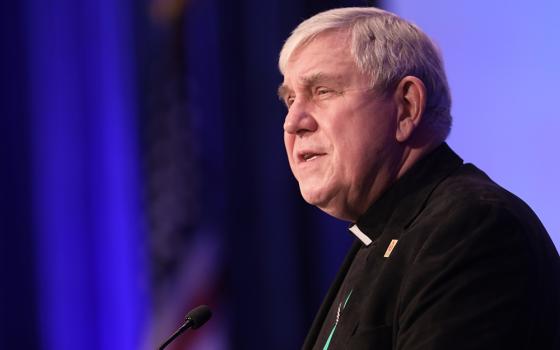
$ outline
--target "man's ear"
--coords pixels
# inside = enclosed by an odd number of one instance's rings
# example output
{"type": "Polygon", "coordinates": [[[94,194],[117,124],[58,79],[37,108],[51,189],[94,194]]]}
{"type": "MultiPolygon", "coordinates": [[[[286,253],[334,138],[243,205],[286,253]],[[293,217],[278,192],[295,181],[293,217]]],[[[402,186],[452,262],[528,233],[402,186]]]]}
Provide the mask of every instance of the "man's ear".
{"type": "Polygon", "coordinates": [[[426,89],[424,84],[419,78],[412,76],[406,76],[399,82],[394,95],[397,108],[397,117],[396,140],[399,142],[404,142],[408,140],[419,125],[422,119],[426,103],[426,89]]]}

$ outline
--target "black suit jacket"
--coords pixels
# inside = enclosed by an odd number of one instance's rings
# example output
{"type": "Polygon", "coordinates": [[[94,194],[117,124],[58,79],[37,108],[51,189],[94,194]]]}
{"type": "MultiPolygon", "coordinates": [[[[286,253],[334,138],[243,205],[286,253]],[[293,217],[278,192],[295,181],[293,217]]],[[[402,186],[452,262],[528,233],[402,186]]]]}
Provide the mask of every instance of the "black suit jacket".
{"type": "Polygon", "coordinates": [[[518,198],[501,188],[473,165],[465,164],[445,143],[418,163],[377,200],[357,222],[358,227],[375,242],[367,247],[358,239],[352,246],[314,321],[304,344],[303,349],[323,349],[324,339],[317,338],[355,256],[360,249],[368,256],[357,282],[352,285],[352,295],[342,313],[329,349],[421,350],[498,349],[560,349],[560,258],[545,229],[530,208],[518,198]],[[398,241],[389,257],[384,257],[391,240],[398,241]]]}

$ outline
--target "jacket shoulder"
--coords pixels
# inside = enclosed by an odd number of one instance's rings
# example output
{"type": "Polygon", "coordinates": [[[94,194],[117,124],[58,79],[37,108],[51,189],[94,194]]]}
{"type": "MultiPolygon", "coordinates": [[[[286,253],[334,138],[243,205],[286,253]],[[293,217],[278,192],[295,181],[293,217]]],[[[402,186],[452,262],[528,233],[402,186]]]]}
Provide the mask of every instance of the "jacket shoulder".
{"type": "Polygon", "coordinates": [[[512,226],[516,228],[512,231],[535,231],[547,235],[544,227],[537,216],[525,202],[493,181],[483,172],[471,164],[465,164],[441,182],[425,202],[424,209],[419,217],[438,217],[442,223],[449,222],[455,222],[462,225],[470,223],[475,225],[490,221],[498,225],[512,226]]]}

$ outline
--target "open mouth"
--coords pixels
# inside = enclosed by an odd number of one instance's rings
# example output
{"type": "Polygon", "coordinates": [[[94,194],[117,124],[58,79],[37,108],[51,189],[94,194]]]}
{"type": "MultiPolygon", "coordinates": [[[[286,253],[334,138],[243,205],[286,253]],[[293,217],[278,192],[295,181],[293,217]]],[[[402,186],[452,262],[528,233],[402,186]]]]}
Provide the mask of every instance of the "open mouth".
{"type": "Polygon", "coordinates": [[[319,157],[325,155],[324,153],[316,153],[310,152],[307,152],[300,154],[299,159],[304,162],[308,162],[318,158],[319,157]]]}

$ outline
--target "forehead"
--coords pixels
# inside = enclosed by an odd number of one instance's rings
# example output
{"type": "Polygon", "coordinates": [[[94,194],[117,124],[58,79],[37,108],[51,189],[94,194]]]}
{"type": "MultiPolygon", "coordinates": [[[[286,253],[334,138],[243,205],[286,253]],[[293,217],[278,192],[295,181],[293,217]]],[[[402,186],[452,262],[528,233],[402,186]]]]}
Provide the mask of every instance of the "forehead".
{"type": "Polygon", "coordinates": [[[346,76],[352,71],[356,71],[356,67],[350,50],[349,41],[350,36],[347,32],[335,31],[331,31],[320,34],[309,42],[298,48],[292,53],[287,62],[284,73],[284,83],[288,84],[307,83],[312,77],[323,76],[335,76],[339,78],[346,76]]]}

